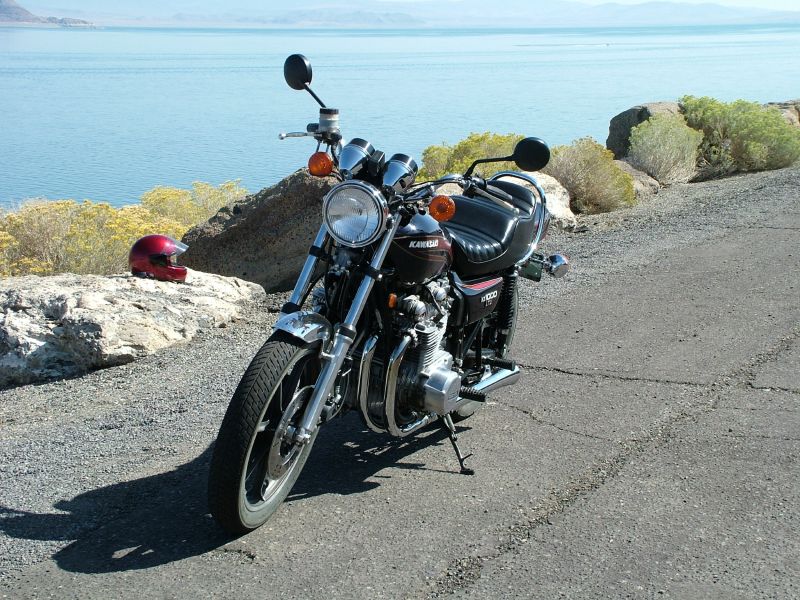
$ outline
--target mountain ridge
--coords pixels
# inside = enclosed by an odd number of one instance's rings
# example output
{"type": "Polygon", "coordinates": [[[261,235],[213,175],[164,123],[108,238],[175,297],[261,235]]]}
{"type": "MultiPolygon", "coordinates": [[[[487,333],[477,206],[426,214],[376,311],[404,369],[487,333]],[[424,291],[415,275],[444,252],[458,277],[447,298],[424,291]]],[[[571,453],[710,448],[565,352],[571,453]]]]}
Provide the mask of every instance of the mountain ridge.
{"type": "MultiPolygon", "coordinates": [[[[291,7],[271,7],[258,0],[239,0],[226,4],[222,11],[205,13],[194,0],[173,0],[168,4],[127,0],[120,0],[111,7],[103,0],[85,0],[80,10],[64,8],[50,8],[49,0],[31,0],[25,4],[37,5],[40,11],[55,11],[109,25],[154,26],[200,26],[278,28],[420,28],[461,27],[465,28],[494,27],[530,28],[547,27],[620,27],[767,24],[800,24],[800,12],[725,6],[712,3],[689,4],[659,0],[637,4],[621,4],[612,1],[592,6],[575,0],[506,0],[487,9],[485,0],[460,0],[447,2],[436,0],[396,0],[388,1],[366,0],[293,0],[291,7]]],[[[0,0],[0,5],[13,5],[27,13],[12,0],[0,0]]]]}
{"type": "Polygon", "coordinates": [[[92,26],[90,22],[79,19],[70,18],[48,17],[41,17],[32,13],[18,4],[15,0],[0,0],[0,24],[40,25],[44,26],[81,27],[92,26]]]}

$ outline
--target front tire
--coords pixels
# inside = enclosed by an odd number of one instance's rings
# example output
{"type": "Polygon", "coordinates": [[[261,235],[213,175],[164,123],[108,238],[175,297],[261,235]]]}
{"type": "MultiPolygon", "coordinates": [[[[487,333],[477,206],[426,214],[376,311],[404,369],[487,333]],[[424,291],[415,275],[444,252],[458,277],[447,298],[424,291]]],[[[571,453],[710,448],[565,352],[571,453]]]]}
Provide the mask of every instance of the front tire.
{"type": "Polygon", "coordinates": [[[319,371],[319,344],[307,345],[282,332],[276,332],[267,341],[253,359],[234,393],[220,428],[211,461],[208,488],[209,507],[212,515],[227,532],[237,535],[246,533],[260,527],[274,514],[291,490],[307,459],[316,436],[316,432],[309,442],[300,446],[291,441],[291,428],[297,426],[310,399],[319,371]]]}

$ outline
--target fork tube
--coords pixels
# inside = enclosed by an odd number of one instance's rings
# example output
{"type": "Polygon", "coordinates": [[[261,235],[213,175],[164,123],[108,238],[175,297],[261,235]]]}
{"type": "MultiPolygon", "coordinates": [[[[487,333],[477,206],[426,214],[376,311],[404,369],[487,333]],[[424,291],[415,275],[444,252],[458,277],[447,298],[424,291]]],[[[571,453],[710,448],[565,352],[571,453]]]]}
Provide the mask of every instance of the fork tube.
{"type": "MultiPolygon", "coordinates": [[[[297,310],[301,309],[301,303],[306,294],[311,278],[319,260],[317,256],[309,253],[289,301],[290,305],[298,306],[297,310]]],[[[328,235],[327,229],[324,223],[320,229],[314,241],[313,246],[317,248],[324,248],[327,241],[328,235]]]]}
{"type": "Polygon", "coordinates": [[[360,285],[344,323],[338,326],[329,352],[321,353],[322,371],[316,383],[313,395],[305,412],[301,423],[295,435],[295,441],[302,443],[308,442],[317,427],[322,410],[332,391],[338,373],[356,336],[356,325],[362,313],[375,282],[374,272],[380,270],[400,223],[400,216],[395,216],[379,247],[376,251],[370,264],[374,273],[365,275],[360,285]]]}

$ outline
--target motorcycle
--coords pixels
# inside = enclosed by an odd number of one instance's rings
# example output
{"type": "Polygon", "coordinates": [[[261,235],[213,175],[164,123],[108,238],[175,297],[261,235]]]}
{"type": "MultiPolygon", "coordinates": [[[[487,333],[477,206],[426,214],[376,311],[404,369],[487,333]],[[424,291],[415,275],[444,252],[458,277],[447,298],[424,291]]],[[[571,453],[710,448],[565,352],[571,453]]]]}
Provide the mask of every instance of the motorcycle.
{"type": "Polygon", "coordinates": [[[447,432],[463,474],[472,474],[459,447],[454,423],[472,415],[494,390],[517,383],[522,373],[509,354],[518,315],[518,277],[540,280],[543,272],[559,278],[570,269],[566,257],[557,254],[547,257],[536,252],[550,222],[544,190],[529,174],[505,170],[486,179],[473,174],[478,164],[512,160],[522,171],[538,171],[550,161],[548,144],[533,136],[519,141],[510,157],[477,159],[463,175],[449,175],[436,181],[416,183],[417,165],[408,154],[387,156],[360,137],[343,144],[337,109],[327,107],[311,89],[312,67],[304,55],[291,55],[284,64],[284,77],[290,88],[307,91],[320,106],[318,122],[309,124],[304,132],[281,134],[280,138],[311,137],[318,145],[308,164],[312,176],[335,176],[338,181],[323,198],[323,220],[293,291],[269,337],[253,359],[235,391],[220,428],[210,465],[209,500],[211,514],[228,533],[243,534],[264,524],[286,498],[306,462],[321,425],[349,411],[358,411],[368,429],[403,439],[437,421],[447,432]],[[458,186],[462,193],[446,196],[436,191],[445,184],[458,186]]]}

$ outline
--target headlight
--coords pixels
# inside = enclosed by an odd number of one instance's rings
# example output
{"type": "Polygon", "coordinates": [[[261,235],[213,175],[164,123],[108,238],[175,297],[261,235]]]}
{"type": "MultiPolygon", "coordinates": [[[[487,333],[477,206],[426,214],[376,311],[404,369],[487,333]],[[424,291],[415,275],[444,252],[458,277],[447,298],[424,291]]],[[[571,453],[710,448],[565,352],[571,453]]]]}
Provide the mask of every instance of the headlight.
{"type": "Polygon", "coordinates": [[[369,245],[377,239],[384,230],[389,211],[387,202],[378,189],[367,183],[359,181],[349,181],[335,186],[324,198],[323,207],[323,214],[327,228],[336,241],[349,247],[361,247],[369,245]]]}

